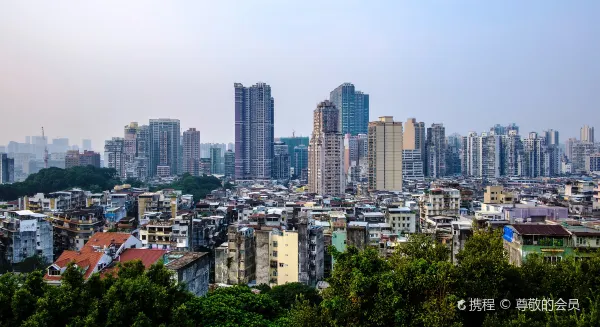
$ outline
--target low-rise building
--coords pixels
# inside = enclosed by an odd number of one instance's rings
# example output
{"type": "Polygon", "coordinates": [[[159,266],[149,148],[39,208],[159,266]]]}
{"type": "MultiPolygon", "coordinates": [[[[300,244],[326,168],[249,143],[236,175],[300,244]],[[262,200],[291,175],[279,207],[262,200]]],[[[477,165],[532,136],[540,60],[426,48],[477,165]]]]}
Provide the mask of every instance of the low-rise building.
{"type": "Polygon", "coordinates": [[[460,213],[461,195],[459,190],[450,188],[437,188],[426,191],[419,199],[421,225],[423,226],[428,218],[439,216],[459,217],[460,213]]]}
{"type": "Polygon", "coordinates": [[[228,256],[227,260],[228,272],[228,284],[247,284],[254,280],[255,280],[255,252],[254,229],[250,227],[231,225],[228,229],[228,256]]]}
{"type": "Polygon", "coordinates": [[[387,208],[385,211],[385,220],[387,224],[391,227],[391,232],[399,235],[412,234],[417,232],[417,217],[416,213],[408,208],[404,207],[400,207],[396,208],[387,208]]]}
{"type": "Polygon", "coordinates": [[[123,253],[125,249],[135,248],[139,248],[143,245],[139,240],[130,234],[126,233],[96,233],[88,241],[80,251],[65,250],[53,264],[48,267],[44,278],[46,282],[52,285],[60,285],[63,274],[70,263],[74,263],[76,267],[82,270],[84,274],[84,279],[89,279],[92,274],[99,272],[106,268],[123,253]]]}
{"type": "Polygon", "coordinates": [[[515,200],[515,195],[511,192],[506,191],[503,186],[487,186],[484,195],[484,203],[489,204],[512,204],[515,200]]]}
{"type": "Polygon", "coordinates": [[[150,221],[142,225],[139,232],[141,241],[144,247],[154,249],[172,250],[173,246],[172,242],[173,224],[173,220],[150,220],[150,221]]]}
{"type": "Polygon", "coordinates": [[[198,252],[187,252],[171,251],[163,255],[163,260],[166,268],[174,272],[173,278],[177,283],[185,285],[186,290],[197,296],[202,296],[208,293],[210,273],[210,259],[208,253],[198,252]]]}
{"type": "Polygon", "coordinates": [[[96,210],[90,209],[71,210],[63,212],[59,212],[48,215],[47,220],[53,225],[54,247],[54,251],[58,256],[65,250],[79,251],[95,233],[101,231],[104,225],[101,212],[101,207],[96,210]]]}
{"type": "Polygon", "coordinates": [[[35,213],[29,210],[20,210],[18,211],[7,211],[4,217],[0,216],[0,233],[4,239],[2,243],[6,244],[5,253],[4,252],[6,262],[13,264],[19,263],[30,257],[38,256],[45,262],[53,262],[53,229],[51,223],[46,220],[47,216],[43,214],[35,213]]]}
{"type": "Polygon", "coordinates": [[[503,236],[505,248],[509,254],[509,262],[519,267],[525,262],[528,255],[532,253],[537,253],[542,255],[545,261],[553,263],[563,260],[568,255],[573,254],[571,235],[565,228],[559,225],[533,224],[515,224],[505,226],[503,236]]]}

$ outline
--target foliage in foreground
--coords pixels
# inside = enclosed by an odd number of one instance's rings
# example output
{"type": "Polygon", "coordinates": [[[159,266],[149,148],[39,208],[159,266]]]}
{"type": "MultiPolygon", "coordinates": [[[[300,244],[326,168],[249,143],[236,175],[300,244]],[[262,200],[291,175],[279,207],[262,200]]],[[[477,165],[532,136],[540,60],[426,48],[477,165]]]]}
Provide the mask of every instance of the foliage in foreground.
{"type": "Polygon", "coordinates": [[[94,277],[84,284],[80,273],[73,267],[69,267],[61,287],[46,286],[40,273],[29,274],[26,278],[10,274],[0,276],[0,326],[258,326],[317,326],[533,326],[600,326],[600,300],[596,294],[600,286],[600,259],[596,257],[585,261],[566,260],[555,265],[546,264],[541,258],[533,256],[520,268],[508,264],[499,235],[477,230],[460,254],[458,266],[447,262],[448,250],[425,236],[415,236],[392,257],[383,260],[373,248],[361,252],[352,247],[345,253],[334,253],[336,264],[329,287],[321,294],[306,286],[296,283],[273,287],[259,285],[260,295],[245,286],[221,288],[204,297],[194,297],[172,282],[169,271],[159,264],[145,272],[140,262],[127,263],[119,270],[117,279],[94,277]],[[560,312],[520,311],[515,308],[516,298],[578,299],[581,310],[560,312]],[[457,309],[457,300],[469,298],[495,299],[495,310],[476,312],[465,310],[457,309]],[[499,309],[500,298],[512,301],[511,309],[499,309]]]}

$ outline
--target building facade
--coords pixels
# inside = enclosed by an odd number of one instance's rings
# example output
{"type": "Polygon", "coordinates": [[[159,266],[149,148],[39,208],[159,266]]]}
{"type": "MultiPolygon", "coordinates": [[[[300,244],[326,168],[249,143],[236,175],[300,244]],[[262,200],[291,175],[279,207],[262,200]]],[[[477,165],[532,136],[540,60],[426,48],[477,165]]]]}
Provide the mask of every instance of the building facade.
{"type": "Polygon", "coordinates": [[[150,142],[149,151],[149,170],[150,176],[157,176],[159,171],[168,172],[170,176],[175,176],[181,173],[182,169],[181,151],[180,146],[181,140],[180,121],[177,119],[159,118],[161,119],[150,119],[149,126],[149,138],[150,142]]]}
{"type": "Polygon", "coordinates": [[[446,146],[445,127],[441,124],[432,124],[431,127],[427,128],[426,153],[426,158],[427,164],[425,165],[426,171],[426,176],[436,178],[445,176],[446,172],[446,146]]]}
{"type": "Polygon", "coordinates": [[[344,194],[345,187],[343,167],[343,146],[342,135],[339,131],[338,117],[339,112],[335,105],[327,100],[320,103],[314,111],[314,117],[313,132],[308,151],[309,156],[308,169],[308,186],[310,191],[321,195],[340,196],[344,194]]]}
{"type": "Polygon", "coordinates": [[[125,168],[123,156],[124,146],[124,138],[114,137],[110,140],[106,140],[105,143],[105,148],[104,148],[107,161],[106,163],[106,167],[115,169],[117,172],[117,176],[124,178],[125,176],[125,168]]]}
{"type": "Polygon", "coordinates": [[[594,132],[594,127],[588,126],[589,125],[584,125],[580,130],[580,141],[583,142],[595,143],[594,132]]]}
{"type": "Polygon", "coordinates": [[[368,130],[369,167],[368,176],[369,190],[388,191],[402,191],[402,177],[403,131],[401,122],[394,122],[393,116],[381,116],[378,121],[370,122],[368,130]]]}
{"type": "Polygon", "coordinates": [[[273,171],[273,179],[281,181],[289,180],[290,176],[290,156],[288,150],[288,145],[283,142],[279,141],[274,143],[274,148],[273,171]]]}
{"type": "Polygon", "coordinates": [[[264,83],[258,83],[250,87],[245,87],[239,83],[234,83],[235,95],[235,154],[236,160],[235,164],[236,168],[235,179],[270,179],[272,175],[274,132],[274,100],[271,94],[271,87],[264,83]]]}
{"type": "Polygon", "coordinates": [[[198,176],[198,163],[201,157],[200,154],[200,131],[198,131],[194,128],[191,128],[183,132],[183,173],[188,173],[194,176],[198,176]]]}
{"type": "Polygon", "coordinates": [[[35,213],[29,210],[8,211],[4,218],[0,218],[0,234],[6,241],[5,260],[10,264],[14,264],[19,263],[30,257],[39,256],[44,262],[49,263],[53,261],[53,231],[51,223],[46,220],[47,216],[43,214],[35,213]]]}
{"type": "Polygon", "coordinates": [[[235,154],[232,150],[228,150],[224,155],[224,174],[226,178],[234,178],[235,174],[235,154]]]}
{"type": "Polygon", "coordinates": [[[330,100],[340,112],[338,129],[343,135],[348,134],[355,135],[367,133],[369,118],[369,95],[359,91],[356,91],[354,85],[350,83],[343,83],[334,90],[330,92],[330,100]]]}
{"type": "Polygon", "coordinates": [[[0,184],[14,183],[14,160],[13,158],[9,158],[7,154],[5,153],[0,153],[0,184]]]}
{"type": "Polygon", "coordinates": [[[303,172],[307,172],[308,168],[308,146],[301,145],[294,147],[292,163],[293,175],[302,180],[301,176],[303,176],[303,172]]]}

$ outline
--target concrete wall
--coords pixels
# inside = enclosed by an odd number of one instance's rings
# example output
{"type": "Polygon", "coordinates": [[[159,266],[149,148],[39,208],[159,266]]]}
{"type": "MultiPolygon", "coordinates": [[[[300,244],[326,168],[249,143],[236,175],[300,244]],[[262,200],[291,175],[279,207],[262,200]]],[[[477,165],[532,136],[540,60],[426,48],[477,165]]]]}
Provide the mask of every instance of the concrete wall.
{"type": "Polygon", "coordinates": [[[228,282],[228,248],[225,246],[220,246],[215,249],[215,275],[214,282],[218,284],[220,283],[225,284],[228,282]]]}
{"type": "Polygon", "coordinates": [[[347,228],[347,238],[346,242],[347,246],[353,246],[361,250],[365,249],[369,242],[368,233],[366,228],[361,226],[352,226],[347,228]]]}
{"type": "Polygon", "coordinates": [[[185,283],[185,288],[196,296],[203,296],[208,293],[210,270],[210,261],[209,256],[205,254],[197,260],[181,268],[176,272],[178,280],[178,283],[185,283]]]}
{"type": "MultiPolygon", "coordinates": [[[[256,241],[256,255],[255,259],[256,269],[256,284],[269,284],[270,276],[270,266],[271,244],[271,231],[267,230],[255,231],[256,241]]],[[[273,251],[277,251],[274,248],[273,251]]]]}

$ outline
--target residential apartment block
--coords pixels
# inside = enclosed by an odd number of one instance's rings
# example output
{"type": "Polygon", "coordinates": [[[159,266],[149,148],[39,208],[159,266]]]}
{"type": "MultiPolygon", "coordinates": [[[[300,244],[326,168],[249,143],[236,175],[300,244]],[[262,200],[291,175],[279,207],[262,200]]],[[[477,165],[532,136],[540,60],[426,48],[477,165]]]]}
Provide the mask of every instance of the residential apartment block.
{"type": "Polygon", "coordinates": [[[272,175],[272,170],[274,134],[274,100],[271,94],[271,87],[264,83],[258,83],[250,87],[245,87],[239,83],[235,83],[235,147],[236,165],[235,178],[240,180],[249,179],[256,179],[269,180],[272,175]]]}
{"type": "Polygon", "coordinates": [[[7,244],[4,254],[6,262],[13,264],[19,263],[30,257],[38,256],[45,262],[53,262],[53,229],[51,224],[46,220],[47,216],[43,214],[33,212],[29,210],[19,210],[17,211],[7,211],[4,216],[0,216],[0,238],[4,238],[7,242],[0,242],[7,244]]]}
{"type": "Polygon", "coordinates": [[[379,117],[379,121],[370,122],[368,128],[369,169],[368,172],[369,190],[390,191],[402,191],[402,157],[403,151],[402,126],[402,122],[394,122],[393,117],[389,116],[379,117]]]}
{"type": "Polygon", "coordinates": [[[314,111],[314,119],[313,132],[308,150],[309,154],[308,167],[308,187],[311,192],[323,195],[339,196],[344,194],[345,188],[345,181],[343,169],[343,146],[342,135],[338,129],[338,117],[339,111],[332,102],[326,100],[320,103],[314,111]]]}

